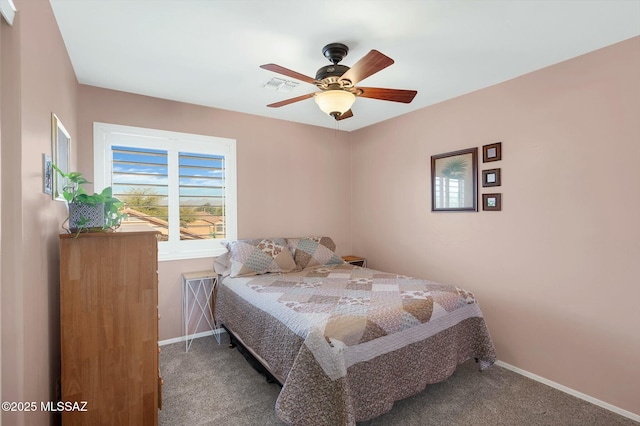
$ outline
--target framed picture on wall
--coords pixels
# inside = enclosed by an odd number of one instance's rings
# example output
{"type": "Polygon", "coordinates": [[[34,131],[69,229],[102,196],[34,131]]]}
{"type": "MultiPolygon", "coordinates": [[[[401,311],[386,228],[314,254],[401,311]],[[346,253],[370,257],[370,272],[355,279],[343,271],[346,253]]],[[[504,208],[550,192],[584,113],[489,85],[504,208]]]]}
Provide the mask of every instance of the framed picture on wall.
{"type": "MultiPolygon", "coordinates": [[[[67,173],[69,172],[70,164],[70,149],[71,139],[69,134],[62,123],[56,115],[57,114],[52,114],[52,144],[53,162],[62,172],[67,173]]],[[[57,172],[53,174],[52,195],[55,200],[66,201],[62,195],[63,189],[66,184],[57,172]]]]}
{"type": "Polygon", "coordinates": [[[483,210],[488,211],[501,211],[501,193],[492,193],[490,194],[482,194],[483,204],[483,210]]]}
{"type": "Polygon", "coordinates": [[[501,142],[485,145],[482,147],[483,155],[483,163],[501,160],[501,142]]]}
{"type": "Polygon", "coordinates": [[[501,171],[500,167],[495,169],[483,170],[482,173],[482,187],[492,187],[501,185],[501,171]]]}
{"type": "Polygon", "coordinates": [[[46,154],[43,154],[43,192],[46,194],[51,195],[53,190],[53,175],[52,160],[50,156],[46,154]]]}
{"type": "Polygon", "coordinates": [[[478,147],[431,156],[431,187],[432,211],[477,211],[477,159],[478,147]]]}

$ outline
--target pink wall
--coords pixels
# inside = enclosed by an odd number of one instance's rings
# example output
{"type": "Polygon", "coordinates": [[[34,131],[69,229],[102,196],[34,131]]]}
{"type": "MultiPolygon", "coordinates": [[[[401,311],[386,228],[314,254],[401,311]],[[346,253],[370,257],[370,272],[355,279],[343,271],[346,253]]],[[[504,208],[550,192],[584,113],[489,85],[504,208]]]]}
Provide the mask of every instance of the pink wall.
{"type": "MultiPolygon", "coordinates": [[[[90,176],[93,172],[93,122],[102,122],[237,139],[238,238],[277,236],[329,235],[333,238],[341,254],[348,254],[351,247],[350,220],[350,151],[348,133],[222,110],[80,85],[79,97],[78,131],[80,170],[90,176]]],[[[160,340],[181,336],[181,308],[180,273],[213,268],[213,258],[192,260],[159,262],[160,340]]]]}
{"type": "MultiPolygon", "coordinates": [[[[370,267],[461,285],[477,294],[492,333],[500,360],[639,415],[640,405],[637,388],[640,379],[640,340],[638,336],[640,287],[640,223],[637,218],[640,202],[640,38],[636,38],[461,97],[353,133],[352,138],[352,188],[359,188],[352,196],[353,253],[367,257],[370,267]],[[503,144],[503,161],[479,165],[479,170],[500,167],[502,171],[503,212],[430,213],[430,155],[498,142],[503,144]]],[[[480,193],[494,192],[491,188],[480,188],[480,193]]]]}
{"type": "Polygon", "coordinates": [[[15,284],[19,268],[14,266],[17,259],[15,247],[19,240],[19,231],[12,226],[12,219],[19,217],[20,198],[19,181],[15,183],[19,188],[13,188],[11,176],[19,172],[16,159],[20,159],[20,124],[19,83],[20,79],[19,68],[19,34],[15,27],[20,24],[14,20],[13,30],[4,20],[0,19],[0,105],[0,139],[1,149],[0,154],[1,166],[2,200],[1,237],[2,269],[0,269],[2,284],[0,301],[1,305],[2,347],[2,401],[22,394],[23,384],[17,368],[6,367],[22,365],[21,353],[10,348],[22,345],[22,316],[17,303],[22,295],[20,287],[15,284]]]}
{"type": "MultiPolygon", "coordinates": [[[[66,206],[42,192],[42,153],[51,154],[51,112],[57,114],[71,134],[75,135],[77,81],[48,1],[44,0],[15,1],[18,11],[12,27],[2,24],[2,210],[2,396],[4,401],[55,401],[55,384],[59,374],[59,357],[58,235],[61,230],[60,226],[66,215],[66,206]]],[[[26,414],[2,412],[2,420],[7,424],[47,424],[55,419],[50,413],[40,412],[26,414]]]]}
{"type": "MultiPolygon", "coordinates": [[[[638,221],[640,170],[636,165],[640,150],[640,37],[350,134],[342,132],[78,85],[47,0],[16,0],[18,11],[13,28],[3,23],[0,34],[0,110],[2,237],[2,354],[2,400],[53,400],[59,362],[57,235],[65,215],[65,206],[41,193],[41,154],[50,151],[50,112],[58,114],[73,137],[72,163],[90,177],[92,173],[92,123],[96,121],[234,138],[238,144],[239,237],[325,234],[334,237],[340,252],[367,256],[370,266],[461,285],[475,292],[480,299],[501,360],[639,415],[636,385],[640,380],[638,327],[640,312],[634,305],[639,296],[640,225],[638,221]],[[503,212],[430,213],[429,156],[502,140],[504,160],[491,164],[502,168],[503,212]]],[[[161,340],[180,336],[180,272],[209,268],[212,259],[160,263],[161,340]]],[[[55,419],[42,412],[17,417],[2,413],[6,424],[45,424],[55,419]]]]}

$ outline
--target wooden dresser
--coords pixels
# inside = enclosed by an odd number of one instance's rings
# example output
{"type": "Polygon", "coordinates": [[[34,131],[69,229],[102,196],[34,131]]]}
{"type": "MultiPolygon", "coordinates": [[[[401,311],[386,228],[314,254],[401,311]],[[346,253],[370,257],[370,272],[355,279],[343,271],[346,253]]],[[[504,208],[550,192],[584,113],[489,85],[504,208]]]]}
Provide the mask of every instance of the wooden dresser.
{"type": "Polygon", "coordinates": [[[62,402],[78,402],[81,408],[86,400],[86,412],[66,411],[62,413],[63,425],[157,425],[161,398],[161,383],[159,365],[158,324],[157,232],[148,227],[124,227],[116,232],[81,233],[77,238],[68,234],[60,235],[60,305],[61,327],[61,382],[62,402]]]}

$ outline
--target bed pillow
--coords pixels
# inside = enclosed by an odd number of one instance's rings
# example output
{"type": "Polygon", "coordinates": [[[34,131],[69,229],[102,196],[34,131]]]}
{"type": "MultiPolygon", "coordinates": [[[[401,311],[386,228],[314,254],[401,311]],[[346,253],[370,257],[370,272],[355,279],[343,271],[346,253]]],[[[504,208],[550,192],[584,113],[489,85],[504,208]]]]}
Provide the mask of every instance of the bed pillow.
{"type": "Polygon", "coordinates": [[[332,239],[328,237],[306,237],[304,238],[288,238],[287,242],[290,250],[293,254],[295,262],[298,268],[302,269],[314,266],[344,264],[342,258],[335,253],[336,246],[332,239]]]}
{"type": "Polygon", "coordinates": [[[230,277],[248,276],[269,273],[284,273],[296,270],[297,268],[292,255],[284,238],[273,238],[269,239],[238,240],[232,242],[227,245],[229,251],[230,277]]]}
{"type": "Polygon", "coordinates": [[[227,252],[221,255],[214,258],[214,271],[219,275],[223,277],[229,276],[230,272],[230,268],[229,259],[230,255],[228,250],[227,252]]]}

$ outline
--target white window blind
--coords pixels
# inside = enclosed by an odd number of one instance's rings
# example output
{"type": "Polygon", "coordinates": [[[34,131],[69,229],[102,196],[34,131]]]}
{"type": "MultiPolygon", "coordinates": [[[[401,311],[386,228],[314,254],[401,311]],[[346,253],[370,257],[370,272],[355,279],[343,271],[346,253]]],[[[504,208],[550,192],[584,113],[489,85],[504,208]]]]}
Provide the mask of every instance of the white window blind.
{"type": "Polygon", "coordinates": [[[225,238],[225,209],[226,205],[225,194],[225,156],[178,152],[179,164],[179,181],[180,215],[181,227],[188,228],[189,232],[181,232],[180,238],[184,240],[194,238],[225,238]],[[194,233],[193,237],[188,233],[194,233]]]}
{"type": "Polygon", "coordinates": [[[125,203],[124,211],[127,215],[127,221],[144,222],[161,231],[161,241],[168,241],[169,219],[168,189],[169,185],[168,168],[168,151],[120,146],[111,146],[111,183],[114,196],[125,203]]]}

